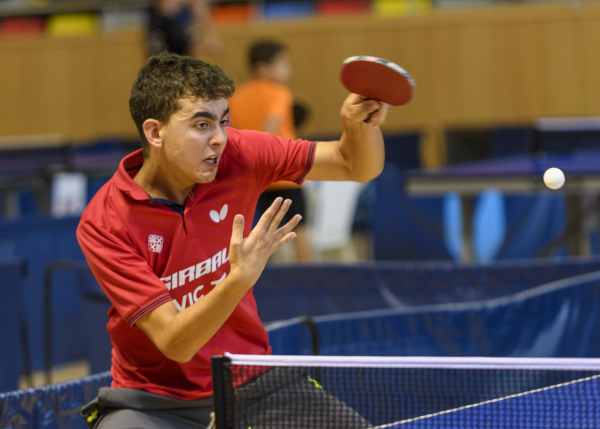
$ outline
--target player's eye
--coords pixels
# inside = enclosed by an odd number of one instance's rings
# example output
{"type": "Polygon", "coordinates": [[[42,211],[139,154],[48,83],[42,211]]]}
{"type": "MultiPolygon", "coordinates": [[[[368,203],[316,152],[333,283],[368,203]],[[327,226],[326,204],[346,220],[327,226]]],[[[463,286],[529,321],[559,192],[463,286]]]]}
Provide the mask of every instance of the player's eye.
{"type": "Polygon", "coordinates": [[[208,126],[209,125],[205,122],[200,122],[196,124],[195,127],[201,129],[206,129],[208,126]]]}
{"type": "Polygon", "coordinates": [[[221,122],[221,126],[225,126],[229,125],[229,123],[228,119],[223,119],[221,122]]]}

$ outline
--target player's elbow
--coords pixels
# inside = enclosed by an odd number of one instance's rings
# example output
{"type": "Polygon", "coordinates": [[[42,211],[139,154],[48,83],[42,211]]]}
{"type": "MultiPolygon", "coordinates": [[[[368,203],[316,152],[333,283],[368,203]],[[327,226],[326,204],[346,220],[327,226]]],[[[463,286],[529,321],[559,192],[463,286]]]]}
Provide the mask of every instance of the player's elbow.
{"type": "Polygon", "coordinates": [[[190,361],[200,348],[206,342],[199,338],[200,343],[191,338],[188,332],[185,324],[180,317],[182,313],[178,312],[171,300],[141,317],[136,324],[147,336],[159,351],[167,358],[174,361],[182,363],[190,361]]]}
{"type": "Polygon", "coordinates": [[[373,177],[369,180],[372,180],[376,178],[383,172],[385,164],[385,155],[384,155],[380,158],[379,158],[375,165],[373,169],[373,177]]]}
{"type": "Polygon", "coordinates": [[[190,361],[194,355],[195,354],[173,354],[171,358],[171,356],[167,356],[169,359],[179,363],[186,363],[190,361]]]}
{"type": "Polygon", "coordinates": [[[156,338],[153,342],[162,354],[167,358],[179,363],[185,363],[191,360],[198,350],[199,349],[194,349],[192,345],[181,338],[181,335],[177,335],[169,334],[156,338]]]}
{"type": "Polygon", "coordinates": [[[384,166],[382,162],[381,165],[376,167],[371,173],[371,175],[363,182],[367,182],[376,179],[383,171],[384,166]]]}
{"type": "Polygon", "coordinates": [[[384,165],[382,161],[381,165],[375,165],[370,167],[370,168],[363,171],[357,172],[353,175],[353,180],[357,182],[364,183],[371,181],[378,177],[382,173],[384,165]]]}
{"type": "Polygon", "coordinates": [[[195,354],[195,352],[183,347],[179,347],[175,344],[165,344],[158,347],[162,354],[169,359],[179,363],[184,363],[188,362],[192,359],[195,354]]]}

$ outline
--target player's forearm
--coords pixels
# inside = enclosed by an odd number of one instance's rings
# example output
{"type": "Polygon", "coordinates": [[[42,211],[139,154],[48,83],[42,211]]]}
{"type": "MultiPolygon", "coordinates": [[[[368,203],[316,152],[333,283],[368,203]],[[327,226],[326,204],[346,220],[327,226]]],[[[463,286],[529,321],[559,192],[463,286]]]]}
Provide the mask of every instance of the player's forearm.
{"type": "Polygon", "coordinates": [[[246,284],[232,277],[228,277],[220,283],[208,294],[191,306],[180,312],[171,319],[162,335],[160,349],[168,358],[179,362],[187,362],[211,339],[230,316],[240,301],[251,287],[246,284]]]}
{"type": "Polygon", "coordinates": [[[245,218],[239,214],[234,216],[229,256],[230,271],[227,277],[205,296],[179,313],[171,300],[138,319],[137,324],[167,358],[180,362],[187,362],[211,339],[231,315],[237,305],[259,278],[270,255],[275,251],[292,240],[296,234],[291,232],[302,218],[297,215],[280,229],[278,226],[291,204],[290,200],[283,201],[279,196],[261,217],[255,227],[248,236],[244,237],[245,218]]]}
{"type": "Polygon", "coordinates": [[[363,122],[356,122],[346,121],[344,124],[344,130],[338,145],[341,155],[345,158],[350,177],[349,180],[364,182],[371,180],[378,176],[383,170],[385,158],[385,153],[383,137],[379,128],[376,128],[363,122]]]}

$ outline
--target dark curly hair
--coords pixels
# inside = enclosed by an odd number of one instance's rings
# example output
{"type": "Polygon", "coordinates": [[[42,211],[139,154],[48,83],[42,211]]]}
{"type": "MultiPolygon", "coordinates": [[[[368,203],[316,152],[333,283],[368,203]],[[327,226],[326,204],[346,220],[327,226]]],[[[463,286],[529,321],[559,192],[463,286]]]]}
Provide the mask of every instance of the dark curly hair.
{"type": "Polygon", "coordinates": [[[212,65],[191,57],[164,52],[150,58],[146,64],[140,69],[135,80],[130,94],[129,107],[131,115],[138,129],[142,143],[145,158],[148,154],[148,144],[143,131],[143,123],[150,118],[158,120],[163,123],[168,123],[170,118],[179,108],[178,100],[187,97],[194,98],[201,97],[208,101],[232,96],[235,89],[233,81],[228,77],[218,65],[212,65]]]}

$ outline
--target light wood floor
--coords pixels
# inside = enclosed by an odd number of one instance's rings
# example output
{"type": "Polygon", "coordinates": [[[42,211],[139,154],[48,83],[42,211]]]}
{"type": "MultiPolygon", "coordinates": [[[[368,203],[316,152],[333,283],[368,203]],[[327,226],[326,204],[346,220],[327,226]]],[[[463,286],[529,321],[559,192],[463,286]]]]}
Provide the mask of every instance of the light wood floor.
{"type": "MultiPolygon", "coordinates": [[[[81,361],[77,361],[71,362],[61,365],[54,366],[51,375],[51,382],[56,383],[90,375],[90,366],[88,360],[83,360],[81,361]]],[[[19,384],[19,388],[21,389],[38,386],[46,384],[46,381],[44,371],[34,371],[32,375],[32,386],[29,385],[29,381],[23,376],[20,377],[19,384]]]]}

